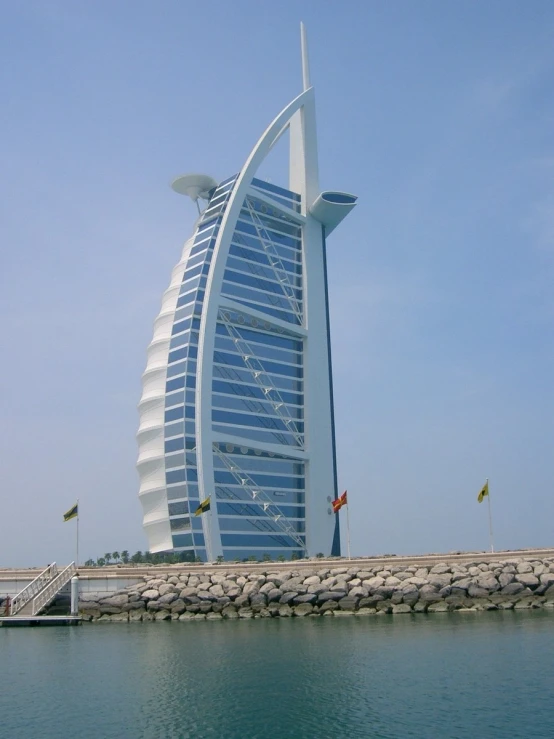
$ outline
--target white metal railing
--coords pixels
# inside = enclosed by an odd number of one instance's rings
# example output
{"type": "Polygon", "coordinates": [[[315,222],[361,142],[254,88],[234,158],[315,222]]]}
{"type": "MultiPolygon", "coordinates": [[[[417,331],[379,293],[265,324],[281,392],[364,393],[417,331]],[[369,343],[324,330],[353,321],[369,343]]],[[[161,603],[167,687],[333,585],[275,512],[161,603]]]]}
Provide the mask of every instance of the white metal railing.
{"type": "Polygon", "coordinates": [[[56,563],[52,563],[31,582],[16,595],[12,600],[10,611],[11,615],[15,615],[31,600],[41,592],[48,583],[58,575],[58,569],[56,563]]]}
{"type": "Polygon", "coordinates": [[[32,611],[31,615],[37,615],[45,606],[49,604],[60,591],[72,578],[76,573],[76,566],[74,561],[48,583],[49,584],[33,599],[32,606],[32,611]]]}

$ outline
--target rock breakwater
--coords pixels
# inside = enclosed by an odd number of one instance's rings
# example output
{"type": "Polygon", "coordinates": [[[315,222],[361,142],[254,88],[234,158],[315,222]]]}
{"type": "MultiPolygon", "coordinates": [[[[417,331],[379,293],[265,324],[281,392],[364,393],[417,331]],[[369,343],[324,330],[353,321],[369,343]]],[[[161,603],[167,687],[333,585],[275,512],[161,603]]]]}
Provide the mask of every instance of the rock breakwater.
{"type": "Polygon", "coordinates": [[[444,612],[448,611],[541,608],[554,608],[554,559],[530,560],[520,558],[501,561],[480,559],[462,564],[441,562],[429,567],[410,566],[366,567],[362,569],[354,564],[319,569],[316,562],[312,570],[271,571],[271,565],[262,573],[242,572],[237,568],[224,567],[197,574],[162,572],[107,597],[100,597],[92,593],[80,595],[79,610],[85,620],[97,622],[218,620],[243,618],[366,615],[444,612]]]}

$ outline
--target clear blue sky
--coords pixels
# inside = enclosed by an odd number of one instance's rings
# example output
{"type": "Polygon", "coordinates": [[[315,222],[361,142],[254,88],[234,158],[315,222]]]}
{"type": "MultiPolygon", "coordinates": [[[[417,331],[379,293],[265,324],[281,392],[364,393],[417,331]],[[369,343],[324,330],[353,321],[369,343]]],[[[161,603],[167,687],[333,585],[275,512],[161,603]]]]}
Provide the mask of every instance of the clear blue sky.
{"type": "Polygon", "coordinates": [[[268,122],[300,89],[299,20],[307,25],[317,105],[322,188],[346,189],[359,195],[359,206],[328,242],[340,488],[349,490],[353,553],[409,553],[488,548],[487,510],[475,498],[486,477],[490,477],[497,548],[553,545],[554,511],[554,43],[554,4],[548,0],[446,3],[441,0],[341,3],[249,0],[200,2],[1,0],[0,59],[0,162],[2,358],[0,384],[0,566],[70,561],[74,552],[74,522],[62,524],[62,513],[80,497],[83,558],[117,549],[145,549],[135,471],[137,411],[145,354],[162,294],[195,218],[193,206],[172,193],[166,183],[181,172],[202,171],[221,179],[237,171],[268,122]]]}

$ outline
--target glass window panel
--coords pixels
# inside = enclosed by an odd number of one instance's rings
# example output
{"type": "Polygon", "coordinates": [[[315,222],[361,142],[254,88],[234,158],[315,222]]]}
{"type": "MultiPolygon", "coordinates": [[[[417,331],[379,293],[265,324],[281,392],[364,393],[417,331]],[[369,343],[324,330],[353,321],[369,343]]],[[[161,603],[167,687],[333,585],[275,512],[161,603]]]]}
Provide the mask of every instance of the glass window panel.
{"type": "MultiPolygon", "coordinates": [[[[239,381],[249,384],[256,385],[252,373],[250,370],[215,364],[214,366],[214,376],[219,377],[226,380],[239,381]]],[[[302,392],[302,381],[297,379],[283,376],[272,376],[272,385],[280,391],[282,389],[302,392]]],[[[187,387],[189,378],[187,376],[187,387]]]]}
{"type": "MultiPolygon", "coordinates": [[[[253,248],[249,248],[243,244],[239,244],[232,242],[229,251],[229,260],[232,259],[241,263],[264,266],[271,266],[272,263],[268,255],[265,251],[260,251],[253,248]]],[[[301,276],[302,272],[302,262],[286,259],[282,254],[279,258],[282,266],[292,278],[294,276],[301,276]]]]}
{"type": "Polygon", "coordinates": [[[240,412],[247,412],[261,415],[280,416],[284,416],[299,420],[303,419],[303,408],[283,406],[278,414],[272,404],[260,402],[259,400],[245,397],[237,397],[214,394],[212,397],[212,408],[231,410],[237,410],[240,412]]]}
{"type": "Polygon", "coordinates": [[[193,546],[192,534],[180,534],[172,536],[173,544],[174,547],[189,547],[193,546]]]}
{"type": "MultiPolygon", "coordinates": [[[[298,477],[304,476],[304,463],[286,459],[262,457],[249,454],[245,455],[226,454],[227,458],[232,461],[240,467],[251,472],[273,472],[279,475],[288,475],[298,477]]],[[[214,466],[217,468],[226,469],[217,455],[214,455],[214,466]]]]}
{"type": "MultiPolygon", "coordinates": [[[[273,532],[281,534],[282,530],[271,518],[266,515],[265,516],[252,519],[244,517],[221,517],[219,520],[220,531],[229,532],[243,532],[248,533],[263,532],[261,533],[273,532]]],[[[297,532],[301,533],[305,533],[305,525],[304,521],[293,521],[287,519],[287,523],[297,532]]]]}
{"type": "Polygon", "coordinates": [[[187,293],[186,294],[179,297],[177,303],[177,308],[178,308],[190,302],[191,298],[191,295],[193,300],[195,299],[196,291],[195,289],[194,291],[187,293]]]}
{"type": "MultiPolygon", "coordinates": [[[[262,357],[291,364],[302,364],[303,357],[301,353],[294,352],[264,344],[258,343],[250,340],[247,345],[257,357],[262,357]]],[[[232,338],[218,335],[217,334],[215,342],[215,349],[230,352],[236,352],[235,344],[232,338]]]]}
{"type": "Polygon", "coordinates": [[[177,438],[165,441],[165,445],[164,449],[166,454],[183,449],[184,449],[184,437],[179,437],[181,438],[177,438]]]}
{"type": "Polygon", "coordinates": [[[186,477],[185,473],[185,469],[166,471],[166,484],[181,482],[185,481],[186,477]]]}
{"type": "Polygon", "coordinates": [[[170,350],[172,350],[182,346],[185,346],[189,344],[191,336],[190,335],[190,330],[185,331],[185,332],[173,337],[170,342],[170,350]]]}
{"type": "Polygon", "coordinates": [[[176,323],[184,319],[192,316],[194,305],[194,297],[192,297],[190,302],[186,305],[175,312],[174,318],[174,322],[176,323]]]}
{"type": "MultiPolygon", "coordinates": [[[[241,337],[248,341],[253,341],[257,343],[262,343],[281,348],[301,352],[303,348],[303,344],[301,340],[294,339],[274,333],[266,333],[261,330],[254,330],[243,325],[234,325],[235,330],[239,333],[241,337]]],[[[218,335],[228,336],[227,330],[224,324],[218,322],[216,331],[218,335]]]]}
{"type": "Polygon", "coordinates": [[[165,411],[165,423],[167,423],[184,417],[184,405],[179,407],[170,409],[165,411]]]}
{"type": "Polygon", "coordinates": [[[189,259],[187,261],[186,268],[187,272],[188,270],[200,265],[203,265],[206,259],[206,254],[208,246],[209,241],[203,242],[205,250],[200,252],[193,255],[189,255],[189,259]]]}
{"type": "Polygon", "coordinates": [[[190,518],[186,517],[176,518],[170,519],[170,526],[172,531],[177,531],[190,530],[191,528],[190,518]]]}
{"type": "Polygon", "coordinates": [[[271,536],[262,534],[258,535],[252,534],[221,534],[221,538],[222,546],[251,547],[285,547],[298,548],[299,544],[289,537],[285,535],[275,535],[271,536]]]}
{"type": "MultiPolygon", "coordinates": [[[[300,250],[301,246],[300,240],[292,236],[279,233],[277,231],[264,228],[262,234],[263,238],[271,240],[272,244],[285,246],[291,249],[296,249],[300,250]]],[[[254,224],[245,220],[242,212],[236,226],[236,232],[245,233],[252,236],[258,237],[258,232],[254,224]]]]}
{"type": "MultiPolygon", "coordinates": [[[[234,231],[232,238],[232,243],[236,245],[243,246],[257,253],[267,256],[267,249],[257,237],[238,231],[234,231]]],[[[302,252],[281,244],[272,244],[271,253],[276,252],[279,259],[286,260],[289,262],[302,264],[302,252]]]]}
{"type": "Polygon", "coordinates": [[[168,500],[175,500],[180,499],[186,497],[187,493],[187,485],[175,485],[167,488],[167,494],[168,500]]]}
{"type": "Polygon", "coordinates": [[[166,381],[166,392],[170,392],[177,389],[184,387],[185,383],[185,377],[184,375],[171,380],[166,381]]]}
{"type": "Polygon", "coordinates": [[[227,261],[226,268],[242,273],[248,274],[272,281],[276,281],[281,277],[286,276],[287,280],[291,287],[301,289],[302,287],[302,280],[301,276],[292,273],[285,270],[286,274],[283,276],[283,270],[279,269],[278,273],[270,266],[266,266],[235,257],[229,257],[227,261]]]}
{"type": "MultiPolygon", "coordinates": [[[[239,272],[227,268],[223,276],[226,281],[254,288],[263,292],[272,292],[280,296],[287,295],[281,283],[277,282],[277,275],[272,275],[273,279],[264,279],[255,275],[239,272]]],[[[302,300],[302,289],[293,288],[291,284],[288,289],[289,293],[294,295],[297,300],[302,300]],[[291,289],[294,292],[290,293],[291,289]]]]}
{"type": "MultiPolygon", "coordinates": [[[[298,224],[290,222],[283,213],[281,218],[272,217],[272,215],[261,212],[261,210],[254,208],[255,214],[255,221],[248,209],[244,208],[241,212],[240,217],[241,219],[252,223],[260,229],[263,238],[267,238],[267,233],[271,237],[275,231],[289,235],[297,239],[301,239],[301,230],[298,224]]],[[[269,208],[264,203],[262,207],[269,208]]],[[[276,215],[277,211],[275,208],[274,212],[276,215]]]]}
{"type": "Polygon", "coordinates": [[[287,433],[275,431],[271,432],[249,427],[245,428],[222,424],[217,424],[213,423],[213,430],[223,434],[244,438],[245,441],[267,443],[275,443],[298,448],[298,444],[294,437],[291,433],[287,433]]]}
{"type": "MultiPolygon", "coordinates": [[[[223,486],[215,486],[217,500],[232,503],[238,500],[252,502],[252,493],[238,485],[232,486],[231,485],[223,486]]],[[[265,492],[274,504],[280,508],[282,504],[289,505],[293,504],[304,505],[304,491],[280,491],[266,490],[265,492]]]]}
{"type": "Polygon", "coordinates": [[[165,438],[174,436],[183,435],[184,431],[184,426],[182,420],[181,422],[172,424],[165,426],[164,432],[165,438]]]}
{"type": "MultiPolygon", "coordinates": [[[[303,371],[302,367],[282,364],[263,358],[258,358],[258,364],[262,366],[265,372],[272,375],[282,375],[290,377],[303,378],[303,371]]],[[[244,368],[245,364],[243,358],[239,355],[220,351],[216,349],[214,352],[214,362],[223,365],[227,365],[233,367],[244,368]]]]}
{"type": "Polygon", "coordinates": [[[187,356],[187,347],[181,348],[170,352],[168,358],[168,364],[171,364],[180,360],[187,356]]]}
{"type": "MultiPolygon", "coordinates": [[[[274,417],[243,414],[237,412],[214,409],[212,411],[212,421],[215,423],[222,423],[230,425],[265,429],[271,431],[288,432],[289,430],[285,423],[278,418],[274,417]]],[[[294,429],[295,433],[302,434],[304,425],[301,421],[294,421],[294,429]]]]}
{"type": "Polygon", "coordinates": [[[179,321],[173,325],[172,330],[172,335],[178,334],[190,328],[192,320],[192,317],[182,321],[179,321]]]}
{"type": "Polygon", "coordinates": [[[184,401],[184,395],[182,391],[180,392],[173,393],[166,395],[165,400],[165,408],[169,408],[183,403],[184,401]]]}
{"type": "MultiPolygon", "coordinates": [[[[230,503],[217,501],[217,510],[220,515],[237,515],[253,517],[267,517],[267,512],[264,513],[262,505],[250,505],[246,503],[230,503]]],[[[279,504],[279,509],[285,517],[293,519],[300,518],[305,518],[305,506],[283,505],[279,504]]]]}
{"type": "Polygon", "coordinates": [[[279,196],[298,202],[302,201],[300,195],[292,191],[257,178],[253,178],[252,183],[255,186],[265,191],[276,194],[281,195],[279,196]]]}
{"type": "MultiPolygon", "coordinates": [[[[256,487],[269,488],[303,490],[305,482],[304,477],[292,477],[262,474],[253,472],[246,467],[241,465],[238,470],[248,472],[256,487]]],[[[214,479],[216,484],[233,486],[237,484],[237,480],[232,473],[225,470],[215,470],[214,475],[214,479]]],[[[166,458],[166,466],[168,458],[166,458]]]]}
{"type": "MultiPolygon", "coordinates": [[[[213,392],[218,392],[223,394],[234,395],[241,397],[254,398],[263,400],[267,399],[261,387],[255,385],[241,384],[237,382],[226,382],[222,380],[214,379],[212,383],[212,388],[213,392]]],[[[289,405],[294,405],[303,406],[303,394],[289,393],[280,389],[279,394],[282,400],[289,405]]]]}
{"type": "Polygon", "coordinates": [[[189,505],[188,501],[182,501],[180,502],[172,503],[168,504],[169,515],[171,516],[178,515],[189,514],[189,505]]]}
{"type": "Polygon", "coordinates": [[[180,362],[182,363],[175,364],[168,368],[167,373],[167,377],[173,377],[181,374],[185,372],[186,368],[186,362],[180,362]]]}
{"type": "Polygon", "coordinates": [[[185,462],[185,458],[183,453],[174,453],[176,454],[166,455],[165,460],[165,466],[166,470],[168,469],[172,469],[184,466],[185,462]]]}
{"type": "Polygon", "coordinates": [[[188,277],[185,272],[184,278],[185,278],[183,282],[180,290],[180,294],[183,295],[198,288],[200,284],[201,279],[199,276],[191,278],[188,277]]]}
{"type": "Polygon", "coordinates": [[[222,295],[230,298],[244,305],[252,308],[260,312],[269,314],[286,321],[290,323],[296,321],[296,317],[295,310],[302,314],[302,305],[300,301],[291,302],[288,298],[283,295],[279,296],[273,293],[268,293],[257,290],[256,289],[225,281],[222,287],[222,295]]]}

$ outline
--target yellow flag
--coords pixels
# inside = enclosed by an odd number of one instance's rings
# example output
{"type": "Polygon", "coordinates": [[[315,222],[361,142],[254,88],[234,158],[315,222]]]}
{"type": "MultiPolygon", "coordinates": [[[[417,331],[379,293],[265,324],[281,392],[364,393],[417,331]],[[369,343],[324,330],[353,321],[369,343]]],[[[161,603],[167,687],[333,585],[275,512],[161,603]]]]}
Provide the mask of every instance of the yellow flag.
{"type": "Polygon", "coordinates": [[[64,522],[68,521],[75,517],[78,517],[78,504],[76,504],[73,506],[65,513],[63,518],[64,522]]]}
{"type": "Polygon", "coordinates": [[[489,488],[488,479],[487,481],[480,491],[477,498],[478,502],[480,503],[483,501],[484,497],[489,495],[489,488]]]}
{"type": "Polygon", "coordinates": [[[209,497],[202,501],[196,510],[194,514],[196,516],[198,516],[210,510],[211,504],[211,496],[207,496],[209,497]]]}

